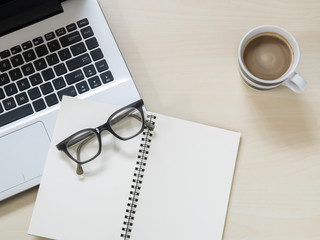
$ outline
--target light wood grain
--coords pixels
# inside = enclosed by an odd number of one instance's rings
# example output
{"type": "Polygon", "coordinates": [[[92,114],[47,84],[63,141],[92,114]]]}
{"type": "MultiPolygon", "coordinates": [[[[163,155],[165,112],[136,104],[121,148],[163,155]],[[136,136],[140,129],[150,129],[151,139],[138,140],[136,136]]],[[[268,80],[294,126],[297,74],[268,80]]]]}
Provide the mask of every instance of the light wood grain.
{"type": "MultiPolygon", "coordinates": [[[[224,240],[242,239],[246,240],[267,239],[281,240],[320,239],[320,53],[320,1],[316,0],[301,1],[295,0],[275,1],[241,0],[166,0],[162,1],[148,0],[127,1],[123,0],[99,0],[138,88],[148,108],[153,111],[214,126],[242,132],[241,142],[224,235],[224,240]],[[238,73],[237,56],[238,45],[243,35],[252,28],[264,24],[279,25],[292,33],[298,41],[301,49],[301,60],[297,70],[306,80],[308,84],[306,90],[299,95],[282,86],[272,91],[260,92],[248,88],[242,81],[238,73]]],[[[0,239],[39,239],[26,234],[31,215],[37,188],[26,192],[0,203],[0,239]]]]}

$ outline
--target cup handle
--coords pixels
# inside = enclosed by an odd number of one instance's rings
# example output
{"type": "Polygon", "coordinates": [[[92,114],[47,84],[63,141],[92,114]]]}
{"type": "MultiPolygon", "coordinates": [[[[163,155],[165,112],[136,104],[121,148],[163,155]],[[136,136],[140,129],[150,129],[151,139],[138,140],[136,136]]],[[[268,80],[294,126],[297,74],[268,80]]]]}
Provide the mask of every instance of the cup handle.
{"type": "Polygon", "coordinates": [[[293,91],[297,93],[298,93],[302,92],[305,88],[307,83],[306,82],[299,74],[295,73],[294,74],[294,75],[283,82],[282,84],[286,86],[293,91]]]}

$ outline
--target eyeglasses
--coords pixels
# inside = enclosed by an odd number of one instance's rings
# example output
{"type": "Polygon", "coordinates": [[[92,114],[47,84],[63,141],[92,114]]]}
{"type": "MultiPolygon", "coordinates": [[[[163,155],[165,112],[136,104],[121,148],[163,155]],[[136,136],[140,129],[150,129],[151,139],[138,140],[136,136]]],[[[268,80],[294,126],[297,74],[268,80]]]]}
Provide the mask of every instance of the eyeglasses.
{"type": "Polygon", "coordinates": [[[90,128],[84,129],[73,134],[58,144],[56,146],[59,151],[63,151],[68,157],[77,163],[77,174],[79,175],[83,174],[82,165],[95,159],[101,152],[102,147],[101,140],[101,132],[107,130],[116,137],[122,140],[128,140],[140,134],[146,126],[149,130],[153,130],[154,126],[153,124],[145,120],[143,107],[144,105],[143,100],[141,99],[118,110],[111,115],[105,124],[102,125],[95,128],[90,128]]]}

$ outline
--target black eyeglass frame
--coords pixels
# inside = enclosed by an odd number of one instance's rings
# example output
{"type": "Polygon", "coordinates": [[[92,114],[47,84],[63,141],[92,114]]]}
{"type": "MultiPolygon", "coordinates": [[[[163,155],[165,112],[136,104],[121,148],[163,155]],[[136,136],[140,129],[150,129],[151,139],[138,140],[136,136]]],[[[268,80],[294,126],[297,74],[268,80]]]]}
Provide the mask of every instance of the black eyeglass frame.
{"type": "MultiPolygon", "coordinates": [[[[153,129],[153,125],[147,124],[145,120],[143,106],[144,108],[144,103],[142,99],[139,100],[128,105],[118,110],[111,115],[108,119],[106,123],[95,128],[87,128],[79,131],[73,134],[56,145],[56,146],[59,151],[63,151],[67,156],[78,164],[82,165],[89,162],[93,160],[99,155],[101,154],[102,146],[101,136],[101,132],[106,130],[108,131],[116,137],[122,140],[128,140],[133,138],[142,133],[145,127],[148,127],[149,129],[153,129]],[[91,158],[85,161],[80,161],[76,159],[68,152],[67,147],[67,146],[71,139],[72,139],[77,135],[81,134],[83,132],[89,132],[89,131],[93,132],[97,137],[99,145],[99,148],[97,154],[91,158]],[[142,126],[140,130],[134,135],[127,138],[124,138],[116,134],[113,130],[111,126],[111,121],[114,117],[114,116],[118,114],[124,110],[131,108],[137,109],[140,113],[142,118],[141,121],[142,122],[141,126],[142,126]]],[[[88,136],[83,136],[86,137],[88,136]]]]}

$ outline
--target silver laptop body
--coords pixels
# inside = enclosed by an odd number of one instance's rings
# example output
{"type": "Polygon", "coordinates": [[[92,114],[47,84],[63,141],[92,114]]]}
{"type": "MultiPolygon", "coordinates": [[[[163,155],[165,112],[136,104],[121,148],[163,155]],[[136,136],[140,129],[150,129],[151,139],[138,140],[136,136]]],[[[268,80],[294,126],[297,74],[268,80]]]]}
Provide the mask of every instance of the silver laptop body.
{"type": "Polygon", "coordinates": [[[134,83],[97,1],[93,0],[68,0],[61,3],[64,12],[0,37],[0,52],[8,50],[11,55],[0,59],[2,82],[0,86],[0,97],[2,92],[2,98],[0,100],[0,200],[4,199],[39,184],[61,99],[62,95],[67,95],[95,100],[122,106],[139,99],[140,97],[134,83]],[[46,45],[47,52],[40,48],[46,45]],[[16,118],[14,110],[20,115],[16,118]],[[8,61],[11,68],[7,69],[8,61]],[[21,54],[21,58],[15,57],[21,54]],[[20,46],[20,50],[15,46],[20,46]],[[21,73],[21,77],[17,71],[21,73]]]}

